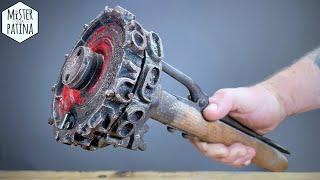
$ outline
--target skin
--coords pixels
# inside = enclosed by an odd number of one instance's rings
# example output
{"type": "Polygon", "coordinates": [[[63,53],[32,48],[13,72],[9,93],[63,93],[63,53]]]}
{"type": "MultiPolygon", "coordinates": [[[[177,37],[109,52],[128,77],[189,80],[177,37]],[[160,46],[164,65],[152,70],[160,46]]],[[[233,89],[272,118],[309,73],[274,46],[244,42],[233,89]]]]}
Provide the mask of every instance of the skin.
{"type": "MultiPolygon", "coordinates": [[[[297,62],[262,82],[250,87],[228,88],[218,90],[209,100],[209,104],[203,112],[204,117],[209,121],[215,121],[229,114],[230,116],[259,133],[265,134],[273,130],[287,117],[296,114],[301,113],[315,109],[320,108],[320,47],[302,57],[297,62]]],[[[213,144],[200,141],[194,137],[190,137],[190,140],[201,153],[211,159],[236,167],[241,167],[249,165],[255,154],[254,148],[238,143],[228,146],[221,144],[213,144]]]]}

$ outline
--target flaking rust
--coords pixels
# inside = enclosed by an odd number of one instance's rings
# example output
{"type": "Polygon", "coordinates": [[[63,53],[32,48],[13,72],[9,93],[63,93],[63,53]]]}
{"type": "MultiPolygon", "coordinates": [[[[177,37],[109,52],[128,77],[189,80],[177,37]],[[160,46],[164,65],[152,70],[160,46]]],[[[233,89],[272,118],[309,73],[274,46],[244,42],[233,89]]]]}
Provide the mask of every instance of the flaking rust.
{"type": "Polygon", "coordinates": [[[155,97],[160,87],[158,87],[161,68],[161,61],[163,57],[161,38],[155,33],[146,31],[130,12],[118,6],[114,9],[106,7],[104,11],[88,24],[84,24],[84,29],[78,41],[69,54],[66,54],[66,59],[57,82],[53,87],[52,116],[49,120],[49,124],[53,125],[56,140],[65,144],[79,146],[87,150],[93,150],[110,145],[124,147],[135,150],[137,149],[144,150],[146,146],[143,140],[143,134],[148,131],[148,127],[145,123],[150,116],[150,109],[155,97]]]}

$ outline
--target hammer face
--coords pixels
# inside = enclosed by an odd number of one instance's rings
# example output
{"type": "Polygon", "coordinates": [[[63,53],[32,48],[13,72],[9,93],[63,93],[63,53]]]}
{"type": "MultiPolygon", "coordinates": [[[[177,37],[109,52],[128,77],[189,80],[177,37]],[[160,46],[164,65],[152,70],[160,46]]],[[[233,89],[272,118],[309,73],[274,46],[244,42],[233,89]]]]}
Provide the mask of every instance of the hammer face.
{"type": "Polygon", "coordinates": [[[116,7],[113,9],[106,7],[104,11],[88,24],[84,26],[84,30],[81,35],[79,40],[66,57],[66,59],[57,82],[53,87],[52,116],[49,121],[53,128],[56,140],[62,143],[76,146],[78,145],[87,150],[93,150],[110,145],[124,147],[135,150],[137,149],[144,150],[146,146],[143,140],[143,135],[149,129],[145,123],[150,116],[151,109],[157,102],[157,98],[161,88],[159,83],[161,68],[161,61],[163,57],[163,51],[161,39],[156,33],[147,31],[135,20],[135,16],[128,11],[120,7],[116,7]]]}

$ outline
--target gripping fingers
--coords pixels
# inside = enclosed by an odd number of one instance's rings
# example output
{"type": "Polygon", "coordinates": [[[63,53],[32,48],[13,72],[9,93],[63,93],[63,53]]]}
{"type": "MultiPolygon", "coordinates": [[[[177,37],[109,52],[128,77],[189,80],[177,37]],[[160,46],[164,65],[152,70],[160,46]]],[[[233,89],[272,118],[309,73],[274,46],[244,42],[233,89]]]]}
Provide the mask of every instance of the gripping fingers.
{"type": "Polygon", "coordinates": [[[190,138],[191,143],[195,145],[198,150],[204,155],[208,157],[218,161],[222,158],[224,158],[228,157],[229,152],[228,147],[222,144],[212,144],[204,142],[201,141],[194,137],[190,138]]]}
{"type": "Polygon", "coordinates": [[[229,156],[225,157],[227,158],[222,158],[220,161],[224,163],[228,164],[235,167],[242,167],[250,164],[251,163],[251,159],[253,158],[255,154],[255,150],[252,148],[244,145],[240,143],[236,143],[232,145],[228,147],[228,148],[230,152],[229,156]]]}
{"type": "MultiPolygon", "coordinates": [[[[234,161],[234,163],[233,161],[231,165],[235,167],[243,167],[249,165],[251,162],[251,160],[253,157],[252,153],[248,153],[243,157],[241,157],[234,161]]],[[[249,151],[249,149],[246,150],[249,151]]]]}
{"type": "Polygon", "coordinates": [[[255,150],[253,148],[245,146],[240,143],[236,143],[230,146],[229,147],[222,144],[212,144],[200,141],[197,138],[193,137],[190,140],[202,154],[214,160],[230,165],[234,167],[241,167],[249,165],[251,163],[251,159],[253,158],[255,154],[255,150]]]}

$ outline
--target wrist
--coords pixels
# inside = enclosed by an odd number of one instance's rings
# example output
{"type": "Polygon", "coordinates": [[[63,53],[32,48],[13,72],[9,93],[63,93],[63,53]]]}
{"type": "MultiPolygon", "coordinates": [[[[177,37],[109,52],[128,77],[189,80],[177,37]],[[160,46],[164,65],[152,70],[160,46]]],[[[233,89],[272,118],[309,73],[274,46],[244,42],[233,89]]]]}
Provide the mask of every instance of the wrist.
{"type": "Polygon", "coordinates": [[[271,83],[264,81],[252,87],[258,90],[261,93],[265,94],[266,97],[271,99],[272,102],[274,102],[274,108],[275,106],[277,110],[278,111],[274,113],[278,113],[280,118],[279,119],[279,123],[289,115],[284,102],[284,99],[277,89],[271,83]]]}

